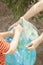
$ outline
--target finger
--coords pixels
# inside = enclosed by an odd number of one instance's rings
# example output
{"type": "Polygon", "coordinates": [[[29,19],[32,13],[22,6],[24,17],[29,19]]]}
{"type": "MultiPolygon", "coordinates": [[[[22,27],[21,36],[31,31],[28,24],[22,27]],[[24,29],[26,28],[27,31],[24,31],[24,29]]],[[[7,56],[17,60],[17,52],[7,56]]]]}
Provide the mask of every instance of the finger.
{"type": "Polygon", "coordinates": [[[10,26],[8,30],[8,31],[13,29],[14,28],[14,24],[10,26]]]}
{"type": "Polygon", "coordinates": [[[33,43],[31,43],[26,46],[27,47],[31,47],[33,43]]]}
{"type": "Polygon", "coordinates": [[[28,50],[34,50],[36,49],[32,46],[33,47],[28,47],[28,50]]]}
{"type": "Polygon", "coordinates": [[[18,22],[14,23],[14,26],[17,26],[18,24],[18,22]]]}
{"type": "Polygon", "coordinates": [[[19,18],[18,23],[22,22],[23,20],[23,18],[21,16],[20,19],[19,18]]]}
{"type": "Polygon", "coordinates": [[[15,29],[13,29],[13,33],[15,33],[15,29]]]}
{"type": "Polygon", "coordinates": [[[12,49],[10,47],[9,50],[5,53],[3,54],[11,54],[12,53],[12,49]]]}

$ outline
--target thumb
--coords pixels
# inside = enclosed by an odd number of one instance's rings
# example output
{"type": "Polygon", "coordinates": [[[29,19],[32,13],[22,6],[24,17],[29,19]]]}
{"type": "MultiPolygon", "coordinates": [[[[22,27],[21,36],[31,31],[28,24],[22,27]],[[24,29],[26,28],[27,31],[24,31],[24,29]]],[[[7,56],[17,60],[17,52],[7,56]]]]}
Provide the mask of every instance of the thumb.
{"type": "Polygon", "coordinates": [[[8,51],[5,53],[3,54],[12,54],[12,47],[10,47],[8,51]]]}
{"type": "Polygon", "coordinates": [[[31,43],[26,46],[27,47],[31,47],[33,43],[31,43]]]}
{"type": "Polygon", "coordinates": [[[28,50],[34,50],[36,49],[32,46],[33,47],[28,47],[28,50]]]}

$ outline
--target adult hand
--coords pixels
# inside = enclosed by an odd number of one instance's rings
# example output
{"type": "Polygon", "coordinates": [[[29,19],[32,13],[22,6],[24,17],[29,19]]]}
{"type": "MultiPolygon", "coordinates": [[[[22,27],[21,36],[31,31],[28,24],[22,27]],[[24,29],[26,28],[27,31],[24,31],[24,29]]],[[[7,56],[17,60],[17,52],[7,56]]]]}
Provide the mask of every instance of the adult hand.
{"type": "Polygon", "coordinates": [[[20,17],[20,18],[16,23],[12,24],[8,30],[10,30],[14,27],[16,27],[19,23],[23,21],[23,17],[20,17]]]}

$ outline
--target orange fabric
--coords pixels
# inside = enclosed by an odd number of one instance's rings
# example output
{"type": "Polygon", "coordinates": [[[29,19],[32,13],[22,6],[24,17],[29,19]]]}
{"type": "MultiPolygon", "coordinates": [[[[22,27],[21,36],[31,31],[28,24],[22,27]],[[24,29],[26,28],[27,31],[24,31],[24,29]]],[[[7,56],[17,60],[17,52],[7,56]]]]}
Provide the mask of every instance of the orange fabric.
{"type": "Polygon", "coordinates": [[[4,65],[5,63],[5,54],[2,53],[6,53],[10,47],[10,46],[7,41],[4,40],[3,37],[0,36],[0,65],[4,65]]]}

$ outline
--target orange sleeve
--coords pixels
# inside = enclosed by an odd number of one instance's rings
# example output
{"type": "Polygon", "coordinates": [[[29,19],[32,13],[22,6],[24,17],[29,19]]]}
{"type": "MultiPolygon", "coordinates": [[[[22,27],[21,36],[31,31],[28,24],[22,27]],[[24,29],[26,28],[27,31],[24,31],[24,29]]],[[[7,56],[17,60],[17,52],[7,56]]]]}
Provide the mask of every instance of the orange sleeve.
{"type": "Polygon", "coordinates": [[[0,52],[2,53],[6,53],[10,47],[10,44],[5,40],[4,39],[4,38],[0,36],[0,52]]]}

